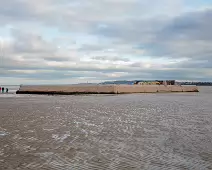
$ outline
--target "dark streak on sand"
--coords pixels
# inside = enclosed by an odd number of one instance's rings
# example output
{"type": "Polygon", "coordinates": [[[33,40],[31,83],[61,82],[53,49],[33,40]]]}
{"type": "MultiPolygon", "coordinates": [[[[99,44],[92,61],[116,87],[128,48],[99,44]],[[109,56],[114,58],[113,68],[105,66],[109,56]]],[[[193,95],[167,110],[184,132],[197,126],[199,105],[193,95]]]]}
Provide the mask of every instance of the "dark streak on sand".
{"type": "Polygon", "coordinates": [[[113,92],[104,92],[106,93],[102,92],[98,93],[100,92],[70,92],[54,91],[17,91],[16,94],[30,94],[45,95],[82,95],[97,94],[117,94],[113,92]]]}
{"type": "Polygon", "coordinates": [[[89,96],[50,96],[16,95],[5,97],[0,97],[0,170],[84,170],[137,170],[141,169],[156,170],[207,170],[212,169],[212,116],[211,112],[212,108],[211,93],[206,92],[197,94],[188,93],[178,94],[143,94],[104,96],[105,95],[89,96]]]}

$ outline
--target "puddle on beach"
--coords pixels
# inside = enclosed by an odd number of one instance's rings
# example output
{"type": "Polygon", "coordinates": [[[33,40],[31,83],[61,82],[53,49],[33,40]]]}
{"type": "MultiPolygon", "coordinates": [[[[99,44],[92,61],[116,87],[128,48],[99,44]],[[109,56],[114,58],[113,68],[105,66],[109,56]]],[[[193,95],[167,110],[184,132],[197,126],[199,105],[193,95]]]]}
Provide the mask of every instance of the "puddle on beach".
{"type": "Polygon", "coordinates": [[[0,137],[3,137],[9,135],[9,133],[8,132],[0,131],[0,137]]]}

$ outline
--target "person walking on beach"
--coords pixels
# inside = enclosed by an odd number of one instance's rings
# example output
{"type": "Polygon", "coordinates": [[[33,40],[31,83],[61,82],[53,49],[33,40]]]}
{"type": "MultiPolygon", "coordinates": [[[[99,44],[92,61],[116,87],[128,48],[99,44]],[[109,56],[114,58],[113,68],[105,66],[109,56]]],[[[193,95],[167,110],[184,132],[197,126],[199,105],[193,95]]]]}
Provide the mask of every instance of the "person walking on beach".
{"type": "Polygon", "coordinates": [[[2,93],[4,93],[4,87],[2,87],[2,93]]]}
{"type": "Polygon", "coordinates": [[[6,93],[8,93],[9,89],[7,87],[6,89],[6,93]]]}
{"type": "Polygon", "coordinates": [[[0,94],[1,92],[1,86],[0,88],[0,94]]]}

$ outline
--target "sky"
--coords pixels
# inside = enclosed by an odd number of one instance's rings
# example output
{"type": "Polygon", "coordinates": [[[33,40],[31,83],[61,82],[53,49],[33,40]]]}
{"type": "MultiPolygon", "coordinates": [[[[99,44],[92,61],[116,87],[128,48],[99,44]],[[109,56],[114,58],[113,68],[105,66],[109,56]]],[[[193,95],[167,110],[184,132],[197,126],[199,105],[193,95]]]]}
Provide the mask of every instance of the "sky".
{"type": "Polygon", "coordinates": [[[95,83],[114,80],[136,80],[174,79],[180,81],[212,81],[212,0],[99,0],[8,0],[0,0],[0,84],[61,84],[84,83],[84,82],[95,83]]]}

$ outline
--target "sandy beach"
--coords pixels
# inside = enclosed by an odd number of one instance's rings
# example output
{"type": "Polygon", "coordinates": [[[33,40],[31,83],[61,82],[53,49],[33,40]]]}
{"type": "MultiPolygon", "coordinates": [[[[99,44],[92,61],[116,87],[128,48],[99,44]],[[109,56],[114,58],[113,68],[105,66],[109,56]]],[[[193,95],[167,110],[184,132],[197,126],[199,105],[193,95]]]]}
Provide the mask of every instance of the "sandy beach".
{"type": "Polygon", "coordinates": [[[181,170],[185,169],[200,170],[208,170],[212,168],[212,116],[211,112],[212,108],[212,101],[211,103],[212,92],[211,88],[206,88],[199,93],[155,94],[139,94],[117,95],[71,96],[53,96],[19,95],[11,94],[3,97],[0,94],[0,167],[4,170],[61,170],[76,169],[121,170],[158,169],[181,170]]]}

